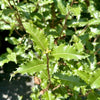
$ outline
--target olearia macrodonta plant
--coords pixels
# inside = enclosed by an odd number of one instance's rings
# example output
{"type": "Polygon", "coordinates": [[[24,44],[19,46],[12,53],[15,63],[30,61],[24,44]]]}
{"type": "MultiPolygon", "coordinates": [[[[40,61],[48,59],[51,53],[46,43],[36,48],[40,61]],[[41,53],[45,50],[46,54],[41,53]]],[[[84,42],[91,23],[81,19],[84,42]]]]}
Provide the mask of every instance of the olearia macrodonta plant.
{"type": "Polygon", "coordinates": [[[7,53],[0,56],[1,59],[0,66],[2,66],[10,61],[13,61],[20,66],[13,72],[12,77],[17,73],[25,74],[34,76],[34,80],[35,86],[34,84],[33,92],[31,95],[32,100],[66,100],[64,99],[71,100],[100,100],[100,80],[99,82],[100,76],[100,38],[99,40],[100,34],[100,13],[98,4],[99,0],[93,1],[95,0],[28,0],[19,1],[15,0],[7,0],[9,1],[2,0],[0,3],[1,7],[0,14],[0,30],[10,30],[9,37],[6,38],[6,41],[16,46],[12,51],[10,48],[7,48],[7,53]],[[13,36],[14,32],[20,36],[17,38],[13,36]],[[2,57],[7,56],[4,58],[2,57]]]}

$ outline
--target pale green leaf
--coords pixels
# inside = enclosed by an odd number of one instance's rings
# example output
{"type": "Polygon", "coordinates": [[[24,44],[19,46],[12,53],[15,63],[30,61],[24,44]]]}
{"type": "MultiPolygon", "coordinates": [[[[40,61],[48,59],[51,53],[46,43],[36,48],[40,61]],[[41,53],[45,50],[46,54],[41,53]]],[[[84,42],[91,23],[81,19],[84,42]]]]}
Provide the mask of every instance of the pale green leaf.
{"type": "Polygon", "coordinates": [[[76,16],[77,20],[79,20],[81,15],[81,12],[82,10],[80,6],[76,6],[78,7],[69,7],[69,9],[73,16],[76,16]]]}
{"type": "Polygon", "coordinates": [[[80,52],[83,52],[84,48],[83,44],[81,42],[77,42],[79,43],[75,43],[73,46],[80,52]]]}
{"type": "Polygon", "coordinates": [[[48,45],[47,39],[46,38],[44,34],[44,31],[37,28],[31,23],[24,23],[24,27],[25,27],[27,33],[29,33],[32,37],[33,41],[35,42],[38,47],[39,48],[44,51],[45,50],[47,49],[48,45]]]}
{"type": "Polygon", "coordinates": [[[86,26],[88,22],[84,21],[74,21],[68,26],[71,27],[82,27],[86,26]]]}
{"type": "Polygon", "coordinates": [[[88,8],[88,10],[91,15],[91,17],[96,18],[100,18],[100,12],[96,10],[94,5],[90,5],[88,8]]]}
{"type": "Polygon", "coordinates": [[[55,96],[50,92],[52,91],[47,91],[43,96],[43,100],[55,100],[55,96]]]}
{"type": "Polygon", "coordinates": [[[92,19],[88,21],[88,25],[99,25],[100,23],[100,19],[92,19]]]}
{"type": "Polygon", "coordinates": [[[41,0],[39,3],[40,7],[41,6],[53,3],[53,0],[42,0],[44,1],[41,0]]]}
{"type": "Polygon", "coordinates": [[[78,70],[77,71],[76,69],[75,74],[78,76],[88,84],[90,82],[88,82],[90,77],[89,73],[88,73],[84,71],[78,70]]]}
{"type": "Polygon", "coordinates": [[[66,8],[62,2],[62,0],[57,0],[57,6],[59,9],[62,15],[66,15],[68,12],[66,9],[66,8]]]}
{"type": "Polygon", "coordinates": [[[83,55],[83,53],[79,53],[75,48],[76,47],[70,46],[71,45],[66,46],[62,44],[61,45],[56,47],[52,53],[52,54],[58,61],[59,58],[63,58],[67,60],[72,60],[72,59],[76,60],[80,59],[84,59],[88,56],[83,55]]]}
{"type": "Polygon", "coordinates": [[[90,28],[91,31],[90,31],[92,34],[92,36],[99,35],[100,35],[100,29],[91,27],[90,28]]]}
{"type": "Polygon", "coordinates": [[[23,65],[20,65],[20,66],[15,73],[22,73],[20,74],[30,73],[30,74],[35,72],[39,72],[40,71],[46,67],[46,64],[42,62],[44,61],[37,60],[38,59],[31,61],[23,65]]]}
{"type": "Polygon", "coordinates": [[[7,55],[7,59],[10,61],[15,61],[13,62],[17,63],[16,54],[17,53],[12,52],[12,53],[7,55]]]}
{"type": "Polygon", "coordinates": [[[99,88],[100,86],[100,69],[97,69],[93,74],[93,76],[92,74],[89,80],[91,87],[92,88],[99,88]]]}

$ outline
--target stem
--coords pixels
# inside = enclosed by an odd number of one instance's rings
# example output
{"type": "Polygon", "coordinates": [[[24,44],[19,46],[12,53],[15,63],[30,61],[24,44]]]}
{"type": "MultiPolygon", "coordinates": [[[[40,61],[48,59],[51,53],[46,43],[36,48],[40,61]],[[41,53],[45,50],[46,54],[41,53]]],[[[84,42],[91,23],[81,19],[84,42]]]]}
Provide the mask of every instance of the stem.
{"type": "MultiPolygon", "coordinates": [[[[70,13],[70,10],[67,15],[65,17],[65,22],[63,26],[62,30],[60,34],[60,38],[63,32],[67,27],[66,25],[68,17],[70,13]]],[[[71,4],[71,8],[74,3],[74,0],[73,0],[71,4]]]]}
{"type": "Polygon", "coordinates": [[[54,91],[60,87],[62,86],[60,85],[56,86],[55,89],[54,87],[52,91],[54,91]]]}
{"type": "Polygon", "coordinates": [[[100,62],[97,62],[98,65],[100,65],[100,62]]]}
{"type": "MultiPolygon", "coordinates": [[[[18,20],[19,26],[21,26],[24,31],[25,29],[22,23],[21,18],[16,7],[15,8],[17,12],[15,15],[17,22],[18,20]]],[[[12,8],[13,10],[12,4],[11,6],[10,0],[8,0],[8,2],[11,10],[12,8]]],[[[14,5],[15,7],[15,1],[13,0],[14,5]]]]}
{"type": "Polygon", "coordinates": [[[9,5],[10,9],[13,9],[12,4],[11,6],[10,0],[8,0],[9,5]]]}
{"type": "Polygon", "coordinates": [[[84,32],[85,32],[88,27],[88,25],[86,25],[82,31],[80,31],[82,32],[77,35],[77,36],[81,36],[79,35],[83,33],[84,32]]]}
{"type": "Polygon", "coordinates": [[[62,34],[65,28],[66,30],[67,26],[66,25],[68,17],[70,13],[69,11],[65,18],[65,22],[61,32],[60,34],[60,38],[62,34]]]}
{"type": "Polygon", "coordinates": [[[49,58],[48,53],[46,54],[47,60],[47,70],[48,74],[49,84],[51,84],[51,81],[49,69],[49,58]]]}
{"type": "MultiPolygon", "coordinates": [[[[22,27],[23,30],[25,30],[24,26],[23,26],[21,18],[18,11],[16,7],[15,8],[17,13],[15,15],[16,18],[19,23],[22,27]],[[17,17],[18,15],[18,19],[17,17]]],[[[14,6],[16,6],[15,3],[15,1],[13,0],[14,6]]]]}
{"type": "Polygon", "coordinates": [[[95,52],[95,56],[98,52],[99,50],[100,52],[100,48],[96,50],[98,51],[95,52]]]}
{"type": "Polygon", "coordinates": [[[53,2],[51,9],[52,18],[51,27],[52,28],[56,27],[55,26],[54,22],[55,22],[56,17],[55,10],[55,6],[53,2]]]}

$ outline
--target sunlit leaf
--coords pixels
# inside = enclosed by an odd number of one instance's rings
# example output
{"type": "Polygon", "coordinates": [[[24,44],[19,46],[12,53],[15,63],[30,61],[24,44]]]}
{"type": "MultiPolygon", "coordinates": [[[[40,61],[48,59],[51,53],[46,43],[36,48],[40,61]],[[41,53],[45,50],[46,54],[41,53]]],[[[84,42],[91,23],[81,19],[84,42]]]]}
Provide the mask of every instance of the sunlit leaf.
{"type": "Polygon", "coordinates": [[[69,45],[67,46],[66,46],[62,44],[62,45],[56,47],[52,53],[52,54],[56,59],[63,58],[67,60],[71,60],[72,59],[76,60],[80,59],[84,59],[88,56],[83,55],[83,54],[78,52],[74,47],[69,45]]]}
{"type": "Polygon", "coordinates": [[[47,49],[48,45],[47,39],[46,38],[44,34],[44,31],[37,28],[31,23],[24,23],[24,26],[27,32],[32,36],[33,40],[37,45],[39,48],[43,50],[43,51],[47,49]]]}
{"type": "Polygon", "coordinates": [[[30,73],[31,74],[35,72],[39,72],[40,71],[46,67],[46,64],[42,62],[44,61],[37,60],[34,60],[32,61],[31,61],[22,65],[20,65],[20,66],[15,73],[17,72],[18,73],[25,74],[26,73],[30,73]]]}

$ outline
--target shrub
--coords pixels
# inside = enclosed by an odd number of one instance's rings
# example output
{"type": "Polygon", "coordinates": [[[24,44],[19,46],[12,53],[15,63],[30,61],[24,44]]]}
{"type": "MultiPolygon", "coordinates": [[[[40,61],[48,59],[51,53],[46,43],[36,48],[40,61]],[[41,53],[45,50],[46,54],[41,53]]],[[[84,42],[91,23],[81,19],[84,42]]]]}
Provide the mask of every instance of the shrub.
{"type": "Polygon", "coordinates": [[[1,0],[0,3],[1,6],[0,11],[0,30],[10,30],[9,36],[4,39],[16,47],[13,49],[7,48],[7,52],[1,55],[0,60],[0,64],[1,68],[7,62],[12,61],[20,66],[12,74],[11,78],[17,73],[26,74],[34,76],[34,83],[36,84],[33,89],[31,96],[33,100],[38,100],[39,98],[45,100],[63,100],[67,99],[72,100],[81,100],[85,99],[90,100],[99,100],[100,98],[99,87],[100,89],[100,80],[99,82],[100,76],[100,38],[100,17],[99,4],[99,0],[93,1],[95,0],[33,0],[25,0],[21,1],[17,0],[1,0]],[[18,36],[17,38],[13,35],[15,32],[18,36]]]}

